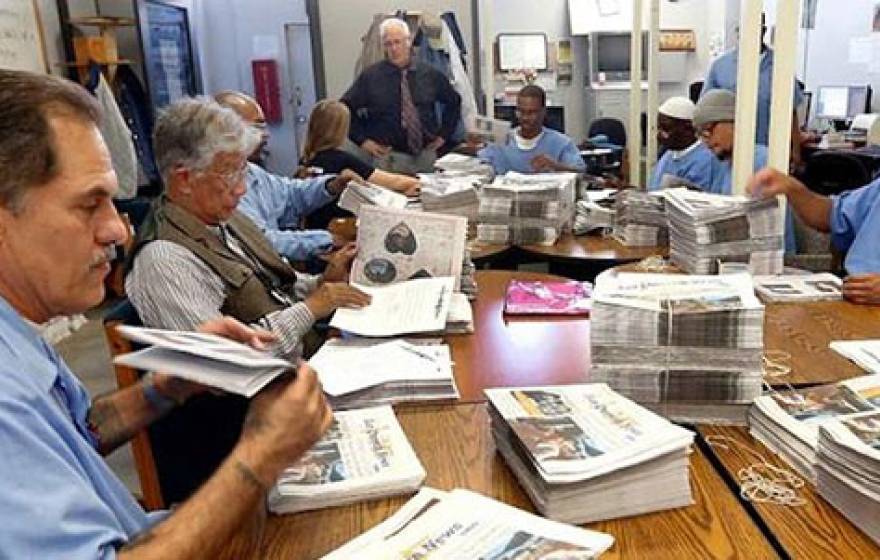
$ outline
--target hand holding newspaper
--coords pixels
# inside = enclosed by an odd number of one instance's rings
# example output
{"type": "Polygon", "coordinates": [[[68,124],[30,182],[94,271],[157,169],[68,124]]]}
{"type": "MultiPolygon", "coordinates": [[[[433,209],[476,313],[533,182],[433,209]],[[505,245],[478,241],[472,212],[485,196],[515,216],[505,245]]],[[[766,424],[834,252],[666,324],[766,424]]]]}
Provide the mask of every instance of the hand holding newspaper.
{"type": "Polygon", "coordinates": [[[190,381],[248,397],[252,396],[286,370],[295,370],[295,365],[268,352],[258,350],[244,344],[213,334],[185,331],[174,331],[126,326],[117,326],[118,332],[126,338],[151,347],[114,358],[114,363],[144,370],[159,371],[190,381]]]}

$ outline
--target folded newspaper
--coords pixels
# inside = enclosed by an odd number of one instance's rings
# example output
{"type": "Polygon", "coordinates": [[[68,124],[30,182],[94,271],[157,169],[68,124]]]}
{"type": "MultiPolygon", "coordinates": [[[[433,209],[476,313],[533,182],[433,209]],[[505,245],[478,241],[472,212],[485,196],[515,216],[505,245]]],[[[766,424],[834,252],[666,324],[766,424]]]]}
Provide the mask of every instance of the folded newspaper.
{"type": "Polygon", "coordinates": [[[217,335],[187,331],[175,331],[128,326],[116,326],[119,333],[130,340],[151,347],[114,357],[114,363],[138,369],[161,372],[228,392],[250,397],[286,370],[296,369],[294,365],[268,352],[259,350],[217,335]]]}
{"type": "Polygon", "coordinates": [[[614,538],[610,535],[547,520],[467,490],[457,489],[447,492],[424,488],[394,515],[335,551],[325,556],[323,560],[409,560],[424,559],[547,560],[586,560],[597,558],[614,544],[614,538]]]}
{"type": "Polygon", "coordinates": [[[489,400],[492,431],[496,446],[539,511],[551,519],[578,524],[685,506],[693,503],[689,481],[689,455],[693,434],[627,399],[604,384],[490,389],[484,391],[489,400]]]}
{"type": "Polygon", "coordinates": [[[833,341],[828,345],[834,351],[853,362],[870,373],[876,374],[880,373],[880,340],[874,339],[867,339],[865,340],[847,340],[833,341]]]}
{"type": "Polygon", "coordinates": [[[405,435],[390,406],[384,406],[348,411],[336,412],[333,423],[325,435],[307,452],[291,466],[285,469],[268,495],[267,503],[270,511],[281,514],[324,508],[384,497],[415,492],[425,479],[426,473],[405,435]]]}
{"type": "Polygon", "coordinates": [[[416,344],[399,339],[388,342],[376,342],[369,339],[333,339],[326,342],[309,360],[310,366],[316,371],[334,410],[355,408],[410,401],[443,400],[457,399],[459,395],[453,375],[450,347],[445,344],[416,344]]]}
{"type": "Polygon", "coordinates": [[[406,196],[375,184],[350,181],[341,195],[337,204],[341,208],[358,215],[362,206],[369,205],[373,205],[382,207],[404,209],[407,205],[409,200],[406,196]]]}
{"type": "Polygon", "coordinates": [[[833,384],[821,385],[809,388],[777,392],[756,399],[749,416],[750,433],[770,449],[778,454],[806,478],[816,481],[816,452],[820,425],[833,418],[845,419],[860,412],[880,411],[880,375],[868,375],[833,384]]]}
{"type": "Polygon", "coordinates": [[[819,428],[817,463],[817,489],[820,495],[831,504],[876,543],[880,545],[880,451],[880,411],[871,411],[825,422],[819,428]]]}
{"type": "Polygon", "coordinates": [[[842,299],[842,280],[831,273],[815,273],[813,274],[805,274],[754,276],[753,279],[756,293],[764,302],[804,302],[838,300],[842,299]]]}

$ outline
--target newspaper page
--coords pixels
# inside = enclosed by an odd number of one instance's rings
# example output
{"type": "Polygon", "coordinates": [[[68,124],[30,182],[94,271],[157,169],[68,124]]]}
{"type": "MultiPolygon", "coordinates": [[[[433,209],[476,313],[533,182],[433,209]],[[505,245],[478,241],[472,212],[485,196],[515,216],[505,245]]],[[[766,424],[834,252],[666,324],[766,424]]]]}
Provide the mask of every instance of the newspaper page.
{"type": "Polygon", "coordinates": [[[481,115],[475,115],[472,128],[468,132],[470,134],[476,136],[478,140],[503,145],[507,143],[511,130],[511,123],[507,121],[496,119],[481,115]]]}
{"type": "Polygon", "coordinates": [[[880,373],[880,340],[874,339],[867,339],[865,340],[852,340],[832,341],[828,346],[833,350],[853,362],[867,371],[875,374],[880,373]]]}
{"type": "Polygon", "coordinates": [[[455,558],[479,558],[483,560],[543,560],[553,558],[569,560],[586,560],[595,558],[612,546],[614,539],[609,535],[547,520],[469,491],[457,489],[447,493],[429,489],[424,489],[394,516],[336,551],[324,557],[325,560],[360,559],[437,560],[455,558]]]}
{"type": "Polygon", "coordinates": [[[640,406],[612,390],[605,384],[489,389],[485,392],[493,408],[509,426],[547,482],[571,482],[585,480],[644,461],[687,446],[692,442],[693,434],[640,406]]]}
{"type": "Polygon", "coordinates": [[[453,384],[451,355],[448,345],[417,346],[402,340],[395,340],[370,346],[335,344],[324,344],[308,362],[318,375],[323,389],[328,395],[337,396],[396,381],[420,381],[443,380],[453,384]]]}
{"type": "Polygon", "coordinates": [[[842,280],[831,273],[817,273],[815,274],[754,276],[753,280],[756,293],[766,302],[785,302],[838,300],[842,299],[842,280]]]}
{"type": "Polygon", "coordinates": [[[340,496],[350,494],[357,497],[382,491],[384,495],[398,493],[392,489],[402,486],[406,490],[412,490],[424,480],[426,474],[398,422],[390,405],[381,407],[336,412],[333,423],[324,436],[298,460],[284,471],[269,496],[269,503],[273,510],[296,511],[310,508],[310,504],[320,503],[322,497],[327,495],[340,496]]]}
{"type": "Polygon", "coordinates": [[[598,275],[592,297],[594,305],[600,303],[645,309],[655,311],[664,311],[670,302],[674,302],[674,313],[694,313],[730,310],[763,309],[763,304],[755,297],[751,276],[747,273],[720,275],[685,275],[637,273],[618,273],[611,271],[598,275]]]}
{"type": "Polygon", "coordinates": [[[861,454],[866,455],[875,461],[880,461],[880,411],[876,410],[863,413],[855,414],[826,422],[819,428],[837,442],[861,454]]]}
{"type": "Polygon", "coordinates": [[[339,199],[338,206],[359,216],[362,207],[374,205],[376,206],[392,208],[405,208],[408,202],[408,198],[404,195],[371,183],[362,183],[351,180],[346,187],[339,199]]]}
{"type": "Polygon", "coordinates": [[[372,301],[368,306],[358,309],[341,308],[336,310],[329,325],[344,331],[363,336],[379,337],[422,332],[440,332],[444,330],[453,293],[454,277],[438,277],[436,278],[421,278],[384,286],[375,286],[355,285],[360,289],[372,296],[372,301]]]}
{"type": "Polygon", "coordinates": [[[459,216],[453,216],[371,206],[363,208],[360,214],[357,239],[358,253],[352,266],[352,281],[369,286],[379,286],[412,279],[445,276],[454,277],[454,289],[459,291],[467,230],[467,219],[459,216]]]}

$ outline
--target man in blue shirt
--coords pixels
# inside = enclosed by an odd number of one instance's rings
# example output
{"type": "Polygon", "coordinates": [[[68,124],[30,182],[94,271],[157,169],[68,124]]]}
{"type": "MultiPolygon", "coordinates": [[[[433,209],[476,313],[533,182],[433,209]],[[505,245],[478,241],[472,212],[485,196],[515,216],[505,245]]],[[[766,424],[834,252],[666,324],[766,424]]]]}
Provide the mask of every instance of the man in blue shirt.
{"type": "Polygon", "coordinates": [[[342,191],[350,180],[359,178],[353,171],[346,169],[337,176],[327,176],[305,179],[295,179],[269,173],[253,161],[263,149],[268,138],[262,109],[254,99],[239,92],[225,91],[215,95],[215,100],[222,106],[232,109],[247,123],[261,133],[261,142],[249,159],[247,171],[247,190],[237,208],[254,221],[278,253],[292,261],[309,261],[330,252],[335,245],[333,236],[326,230],[301,230],[302,219],[333,201],[342,191]]]}
{"type": "Polygon", "coordinates": [[[693,127],[694,103],[686,97],[671,97],[658,108],[658,130],[657,139],[666,149],[656,166],[648,188],[652,191],[662,189],[669,182],[675,185],[675,178],[683,179],[688,186],[692,185],[711,192],[715,170],[721,166],[719,161],[708,147],[697,137],[693,127]]]}
{"type": "Polygon", "coordinates": [[[762,197],[785,195],[790,205],[806,224],[820,231],[831,233],[832,242],[838,250],[847,252],[844,264],[848,274],[843,283],[843,295],[854,303],[880,305],[880,248],[878,244],[880,233],[880,178],[860,188],[829,197],[812,192],[798,180],[768,168],[758,172],[750,179],[748,187],[753,196],[762,197]]]}
{"type": "MultiPolygon", "coordinates": [[[[758,97],[756,123],[756,143],[767,146],[769,139],[770,109],[771,102],[773,63],[774,52],[762,41],[766,30],[765,18],[762,13],[762,29],[760,39],[760,56],[758,97]]],[[[701,93],[701,98],[710,91],[716,89],[723,89],[736,93],[737,83],[738,49],[732,49],[713,62],[705,79],[701,93]]],[[[793,84],[794,106],[791,123],[791,140],[792,144],[791,155],[792,161],[797,165],[800,161],[800,132],[797,122],[796,109],[803,100],[803,94],[796,82],[793,84]]]]}
{"type": "Polygon", "coordinates": [[[523,173],[556,172],[585,172],[585,165],[575,144],[570,138],[561,133],[543,126],[546,112],[546,98],[544,90],[536,85],[527,85],[520,90],[517,96],[517,107],[516,112],[519,125],[513,132],[504,146],[489,144],[478,152],[478,157],[493,166],[496,174],[502,174],[511,171],[523,173]]]}
{"type": "MultiPolygon", "coordinates": [[[[118,187],[108,151],[96,124],[101,117],[95,101],[77,85],[59,78],[0,69],[0,450],[0,520],[0,556],[5,558],[124,559],[216,558],[236,544],[237,533],[251,540],[243,545],[257,547],[267,491],[284,468],[310,447],[333,421],[313,371],[303,365],[293,381],[281,381],[252,400],[249,420],[234,451],[197,493],[170,513],[146,514],[101,458],[202,388],[161,374],[147,375],[141,383],[92,399],[56,353],[28,323],[43,323],[56,315],[80,313],[102,301],[112,247],[128,235],[111,201],[118,187]]],[[[268,339],[265,334],[228,319],[219,319],[203,326],[204,331],[224,334],[258,346],[268,339]]],[[[238,549],[239,557],[249,557],[250,552],[238,549]]]]}

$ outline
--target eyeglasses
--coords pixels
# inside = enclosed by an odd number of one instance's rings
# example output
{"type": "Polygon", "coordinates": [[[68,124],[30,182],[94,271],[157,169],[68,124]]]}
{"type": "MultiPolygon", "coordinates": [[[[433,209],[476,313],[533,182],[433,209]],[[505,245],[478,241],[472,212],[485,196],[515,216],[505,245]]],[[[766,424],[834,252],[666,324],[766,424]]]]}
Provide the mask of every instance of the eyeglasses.
{"type": "Polygon", "coordinates": [[[221,173],[214,171],[208,171],[204,174],[214,176],[220,180],[228,191],[233,191],[244,182],[247,172],[247,161],[245,161],[239,169],[235,171],[226,173],[221,173]]]}
{"type": "Polygon", "coordinates": [[[716,126],[719,123],[715,122],[713,123],[709,123],[699,128],[698,135],[701,139],[708,140],[712,135],[716,126]]]}

